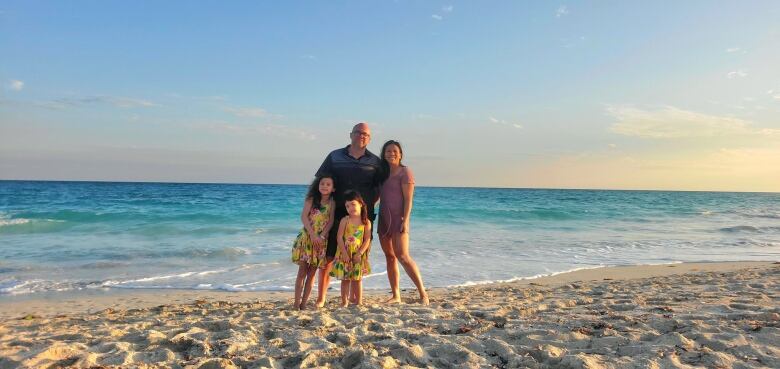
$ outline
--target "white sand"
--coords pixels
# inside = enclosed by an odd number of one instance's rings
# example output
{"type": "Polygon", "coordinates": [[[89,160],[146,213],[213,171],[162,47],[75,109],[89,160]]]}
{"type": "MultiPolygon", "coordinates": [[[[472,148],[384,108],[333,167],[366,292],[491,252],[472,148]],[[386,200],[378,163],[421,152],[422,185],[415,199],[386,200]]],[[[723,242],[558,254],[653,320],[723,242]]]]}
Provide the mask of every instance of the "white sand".
{"type": "Polygon", "coordinates": [[[337,289],[330,294],[332,300],[324,310],[298,312],[290,309],[290,294],[227,293],[192,291],[145,291],[69,294],[67,299],[54,297],[9,299],[0,303],[0,368],[73,366],[77,367],[272,368],[324,367],[343,368],[450,367],[467,368],[756,368],[780,368],[780,293],[780,264],[764,263],[717,263],[605,268],[571,273],[529,281],[432,291],[431,307],[411,303],[413,291],[408,292],[407,304],[396,306],[379,305],[385,293],[370,294],[365,307],[337,308],[337,289]]]}

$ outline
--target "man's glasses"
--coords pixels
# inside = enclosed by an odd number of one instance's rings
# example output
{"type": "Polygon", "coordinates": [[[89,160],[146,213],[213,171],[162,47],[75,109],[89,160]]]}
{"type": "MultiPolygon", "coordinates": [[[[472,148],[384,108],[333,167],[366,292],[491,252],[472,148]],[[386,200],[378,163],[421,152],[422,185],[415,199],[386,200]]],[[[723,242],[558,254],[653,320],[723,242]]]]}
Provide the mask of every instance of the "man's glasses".
{"type": "Polygon", "coordinates": [[[351,134],[358,135],[362,137],[370,138],[371,137],[370,133],[362,132],[352,131],[351,134]]]}

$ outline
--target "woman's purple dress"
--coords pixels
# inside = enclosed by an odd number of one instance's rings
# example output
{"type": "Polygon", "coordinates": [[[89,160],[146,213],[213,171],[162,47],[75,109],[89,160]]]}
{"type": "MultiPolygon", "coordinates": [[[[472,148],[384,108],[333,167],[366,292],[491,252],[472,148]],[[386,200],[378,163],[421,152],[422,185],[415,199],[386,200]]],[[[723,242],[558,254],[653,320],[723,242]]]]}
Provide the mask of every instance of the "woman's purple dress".
{"type": "Polygon", "coordinates": [[[404,214],[404,199],[402,189],[403,184],[414,184],[414,177],[410,168],[406,167],[402,167],[398,172],[389,176],[382,186],[380,194],[380,208],[378,226],[378,236],[384,237],[400,232],[402,221],[401,219],[404,214]]]}

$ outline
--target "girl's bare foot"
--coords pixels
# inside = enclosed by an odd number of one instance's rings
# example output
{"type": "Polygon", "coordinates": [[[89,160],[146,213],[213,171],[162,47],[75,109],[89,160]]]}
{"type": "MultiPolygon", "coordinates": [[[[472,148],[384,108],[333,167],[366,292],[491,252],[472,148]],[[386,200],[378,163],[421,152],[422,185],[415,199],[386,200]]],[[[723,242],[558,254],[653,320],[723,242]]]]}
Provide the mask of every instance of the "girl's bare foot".
{"type": "Polygon", "coordinates": [[[398,304],[402,303],[401,297],[399,296],[391,296],[391,297],[386,300],[385,299],[385,304],[398,304]]]}
{"type": "Polygon", "coordinates": [[[301,303],[299,307],[299,310],[304,311],[302,310],[307,310],[307,304],[305,303],[301,303]]]}
{"type": "Polygon", "coordinates": [[[342,308],[347,308],[349,305],[349,303],[345,302],[344,301],[341,305],[342,308]]]}
{"type": "Polygon", "coordinates": [[[315,305],[317,309],[321,309],[322,308],[325,306],[325,301],[317,301],[315,305]]]}
{"type": "Polygon", "coordinates": [[[427,293],[423,293],[425,294],[421,294],[420,298],[420,302],[421,304],[426,306],[430,305],[430,303],[429,298],[427,293]]]}

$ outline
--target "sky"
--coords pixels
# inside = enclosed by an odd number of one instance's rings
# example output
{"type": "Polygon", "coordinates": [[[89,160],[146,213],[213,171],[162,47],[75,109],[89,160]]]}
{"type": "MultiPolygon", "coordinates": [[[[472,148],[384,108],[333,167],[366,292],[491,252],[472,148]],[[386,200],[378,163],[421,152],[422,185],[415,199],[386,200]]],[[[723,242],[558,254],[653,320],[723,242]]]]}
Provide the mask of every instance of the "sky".
{"type": "Polygon", "coordinates": [[[404,143],[405,163],[413,169],[419,186],[446,186],[745,191],[780,192],[780,2],[642,1],[463,1],[228,1],[10,1],[0,3],[0,179],[261,183],[308,183],[328,151],[347,145],[353,124],[368,121],[374,134],[369,149],[377,154],[383,142],[392,138],[404,143]]]}

